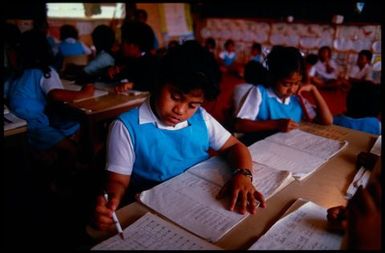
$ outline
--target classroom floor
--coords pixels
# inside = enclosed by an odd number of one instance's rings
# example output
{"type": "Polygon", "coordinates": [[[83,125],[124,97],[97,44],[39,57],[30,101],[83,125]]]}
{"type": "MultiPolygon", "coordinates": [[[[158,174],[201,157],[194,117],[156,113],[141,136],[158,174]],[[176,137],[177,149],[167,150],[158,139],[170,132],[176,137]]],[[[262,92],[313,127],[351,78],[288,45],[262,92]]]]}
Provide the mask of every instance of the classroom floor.
{"type": "MultiPolygon", "coordinates": [[[[53,191],[47,176],[47,170],[37,163],[32,162],[25,143],[25,137],[21,136],[18,140],[6,139],[3,145],[4,162],[3,171],[3,204],[4,210],[2,226],[3,230],[3,246],[8,252],[17,251],[45,251],[88,250],[94,243],[85,232],[85,227],[90,221],[91,214],[93,210],[97,186],[100,181],[101,171],[86,172],[78,174],[66,179],[68,184],[63,186],[60,194],[53,191]]],[[[233,88],[244,81],[236,76],[225,75],[222,80],[220,96],[214,101],[205,103],[204,106],[217,120],[225,125],[229,122],[231,114],[231,102],[233,88]]],[[[346,93],[333,91],[321,91],[333,114],[344,113],[346,93]]],[[[104,161],[94,163],[101,165],[104,161]]]]}
{"type": "Polygon", "coordinates": [[[67,185],[62,185],[60,190],[53,191],[46,169],[31,161],[27,148],[23,140],[16,140],[17,145],[5,146],[3,169],[3,219],[2,223],[3,233],[3,248],[8,252],[33,251],[48,251],[87,250],[94,242],[85,234],[85,227],[90,219],[90,214],[93,207],[97,179],[88,173],[78,174],[67,179],[67,185]]]}

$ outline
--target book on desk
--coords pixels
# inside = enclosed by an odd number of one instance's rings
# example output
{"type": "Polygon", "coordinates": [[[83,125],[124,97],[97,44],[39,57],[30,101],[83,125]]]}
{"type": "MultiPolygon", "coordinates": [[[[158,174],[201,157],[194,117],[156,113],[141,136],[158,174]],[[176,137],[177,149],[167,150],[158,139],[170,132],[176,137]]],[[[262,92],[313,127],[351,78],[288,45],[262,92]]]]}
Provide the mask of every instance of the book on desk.
{"type": "Polygon", "coordinates": [[[20,118],[15,115],[4,105],[4,131],[6,131],[22,127],[27,126],[27,122],[24,120],[20,118]]]}
{"type": "MultiPolygon", "coordinates": [[[[213,157],[196,165],[179,175],[143,192],[139,196],[138,201],[163,217],[170,223],[174,223],[205,240],[215,243],[246,218],[250,214],[241,214],[229,211],[226,199],[218,200],[216,196],[220,189],[231,177],[231,171],[227,163],[220,157],[213,157]]],[[[311,163],[311,169],[306,171],[307,176],[346,146],[346,142],[328,139],[320,136],[313,136],[303,132],[296,131],[287,135],[279,133],[266,141],[279,146],[294,145],[299,149],[307,147],[305,151],[297,151],[305,154],[316,152],[319,156],[314,158],[317,162],[311,163]],[[302,145],[296,143],[305,141],[302,145]]],[[[263,194],[267,200],[296,179],[292,175],[299,171],[290,171],[292,164],[285,164],[285,159],[281,160],[279,167],[270,166],[267,160],[253,160],[253,184],[257,190],[263,194]]],[[[256,152],[263,152],[251,145],[252,156],[256,152]]],[[[301,159],[297,157],[297,165],[301,159]]]]}

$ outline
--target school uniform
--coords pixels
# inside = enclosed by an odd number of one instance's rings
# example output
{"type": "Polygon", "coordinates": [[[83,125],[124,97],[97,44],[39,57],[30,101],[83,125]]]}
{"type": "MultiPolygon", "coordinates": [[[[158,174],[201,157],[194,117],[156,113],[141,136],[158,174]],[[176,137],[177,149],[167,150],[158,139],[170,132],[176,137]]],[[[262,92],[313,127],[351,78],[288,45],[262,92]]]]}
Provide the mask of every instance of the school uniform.
{"type": "Polygon", "coordinates": [[[325,63],[318,60],[316,64],[314,66],[313,65],[314,69],[309,75],[318,77],[326,81],[337,79],[338,71],[338,66],[334,60],[329,60],[329,64],[334,70],[333,72],[329,73],[326,71],[326,68],[325,63]]]}
{"type": "Polygon", "coordinates": [[[256,87],[252,84],[248,83],[244,83],[236,86],[233,91],[233,105],[235,110],[237,111],[240,107],[240,106],[244,101],[246,98],[247,93],[249,92],[251,88],[256,87]]]}
{"type": "Polygon", "coordinates": [[[363,80],[374,81],[373,78],[373,72],[372,67],[368,64],[367,64],[361,69],[356,65],[353,66],[349,74],[349,77],[355,79],[363,80]]]}
{"type": "Polygon", "coordinates": [[[365,132],[378,135],[381,135],[381,122],[376,117],[372,117],[354,118],[343,115],[338,115],[340,116],[335,116],[333,119],[333,124],[356,130],[365,132]]]}
{"type": "Polygon", "coordinates": [[[28,69],[23,72],[22,76],[10,82],[9,92],[8,95],[10,110],[17,116],[27,121],[28,132],[27,132],[29,145],[30,144],[37,149],[43,150],[50,148],[65,138],[74,134],[80,127],[77,122],[65,119],[54,114],[47,114],[46,110],[47,102],[47,94],[54,89],[64,89],[57,72],[51,67],[50,78],[45,78],[42,71],[39,69],[28,69]]]}
{"type": "Polygon", "coordinates": [[[107,68],[105,67],[114,66],[115,64],[115,59],[107,52],[103,50],[101,50],[92,61],[91,61],[83,68],[84,72],[90,75],[95,74],[96,74],[101,70],[107,68]]]}
{"type": "Polygon", "coordinates": [[[219,57],[219,58],[223,60],[224,64],[227,66],[231,65],[235,61],[236,57],[236,53],[234,52],[229,52],[225,50],[225,51],[220,52],[219,57]]]}
{"type": "Polygon", "coordinates": [[[219,150],[230,137],[230,133],[202,108],[199,108],[193,116],[186,121],[176,124],[175,127],[162,125],[156,117],[151,108],[149,98],[139,107],[131,110],[119,116],[111,125],[108,137],[107,146],[107,159],[106,170],[125,175],[131,175],[130,186],[133,186],[133,191],[138,192],[151,187],[181,173],[196,164],[208,158],[208,151],[209,147],[215,150],[219,150]]]}
{"type": "Polygon", "coordinates": [[[251,61],[253,61],[263,64],[264,60],[263,56],[261,55],[254,55],[256,56],[252,56],[250,60],[251,61]]]}
{"type": "Polygon", "coordinates": [[[271,88],[267,88],[262,85],[251,87],[238,103],[239,107],[234,109],[236,118],[254,120],[266,120],[289,119],[298,122],[305,116],[301,102],[305,107],[309,119],[313,119],[316,115],[314,107],[307,100],[296,95],[293,95],[287,98],[283,101],[279,98],[271,88]],[[299,100],[302,99],[302,102],[299,100]]]}
{"type": "Polygon", "coordinates": [[[87,55],[91,54],[92,52],[90,48],[89,48],[81,42],[73,38],[67,38],[59,44],[59,51],[60,55],[64,57],[68,56],[87,55]]]}

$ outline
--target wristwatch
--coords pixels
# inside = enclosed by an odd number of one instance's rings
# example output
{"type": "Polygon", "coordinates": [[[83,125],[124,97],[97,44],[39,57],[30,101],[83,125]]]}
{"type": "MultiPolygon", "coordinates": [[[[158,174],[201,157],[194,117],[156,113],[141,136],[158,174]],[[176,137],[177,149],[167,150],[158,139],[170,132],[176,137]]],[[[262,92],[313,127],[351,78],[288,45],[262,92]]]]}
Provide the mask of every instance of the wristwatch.
{"type": "Polygon", "coordinates": [[[248,169],[242,168],[238,168],[234,170],[233,175],[241,174],[250,178],[251,181],[253,181],[253,176],[250,170],[248,169]]]}

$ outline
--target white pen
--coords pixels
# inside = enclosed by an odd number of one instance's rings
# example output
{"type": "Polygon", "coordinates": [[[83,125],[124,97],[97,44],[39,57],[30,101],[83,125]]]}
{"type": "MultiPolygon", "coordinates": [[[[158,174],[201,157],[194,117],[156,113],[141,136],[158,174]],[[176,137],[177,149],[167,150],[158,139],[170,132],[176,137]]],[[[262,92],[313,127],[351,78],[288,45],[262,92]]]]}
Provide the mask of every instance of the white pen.
{"type": "MultiPolygon", "coordinates": [[[[115,212],[116,211],[113,211],[112,216],[113,221],[115,224],[115,226],[122,240],[124,240],[123,230],[122,229],[119,221],[115,212]]],[[[104,197],[107,202],[109,201],[108,195],[105,191],[104,196],[104,197]]]]}

